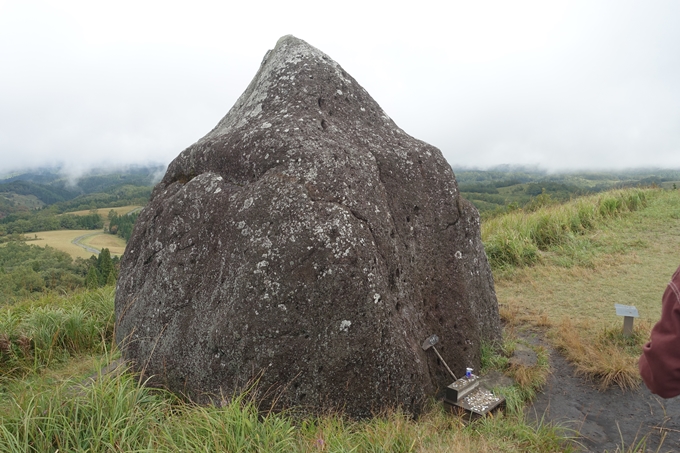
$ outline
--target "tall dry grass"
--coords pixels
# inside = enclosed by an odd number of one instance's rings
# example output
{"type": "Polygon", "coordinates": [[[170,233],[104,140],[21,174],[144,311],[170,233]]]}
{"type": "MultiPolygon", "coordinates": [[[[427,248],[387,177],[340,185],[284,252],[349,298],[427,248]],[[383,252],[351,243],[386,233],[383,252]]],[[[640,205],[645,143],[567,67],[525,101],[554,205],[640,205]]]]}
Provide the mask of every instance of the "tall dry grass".
{"type": "Polygon", "coordinates": [[[578,324],[567,318],[561,320],[553,334],[554,341],[557,347],[574,366],[577,373],[598,383],[599,387],[603,390],[615,385],[624,390],[639,388],[640,380],[638,368],[638,358],[643,345],[647,340],[651,326],[647,323],[639,322],[635,327],[633,334],[628,337],[624,336],[620,325],[613,325],[593,331],[589,327],[586,322],[578,324]]]}

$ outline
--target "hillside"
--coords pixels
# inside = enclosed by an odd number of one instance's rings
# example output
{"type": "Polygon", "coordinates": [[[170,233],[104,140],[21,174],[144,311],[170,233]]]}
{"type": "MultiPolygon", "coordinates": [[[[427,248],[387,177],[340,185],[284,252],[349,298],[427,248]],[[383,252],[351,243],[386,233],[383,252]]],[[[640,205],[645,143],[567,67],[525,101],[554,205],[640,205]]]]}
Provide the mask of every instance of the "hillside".
{"type": "Polygon", "coordinates": [[[483,347],[483,375],[502,374],[505,383],[495,389],[508,399],[507,412],[469,424],[447,412],[434,400],[428,412],[415,419],[395,411],[364,420],[350,420],[338,413],[315,419],[293,411],[278,414],[258,411],[248,391],[237,396],[223,395],[217,407],[197,407],[165,392],[147,388],[123,369],[108,375],[98,374],[103,365],[115,370],[118,355],[112,342],[113,286],[65,295],[51,294],[0,308],[0,381],[0,415],[3,419],[0,451],[49,450],[110,451],[111,444],[124,451],[236,451],[477,452],[576,451],[580,444],[593,451],[641,452],[662,445],[661,451],[673,451],[676,445],[662,434],[677,431],[677,407],[657,402],[643,391],[634,365],[641,346],[659,315],[659,301],[667,280],[680,261],[680,191],[655,188],[609,191],[561,204],[496,216],[483,222],[483,239],[491,259],[504,326],[504,345],[483,347]],[[556,367],[554,375],[571,378],[569,402],[608,404],[567,423],[563,416],[574,413],[571,405],[550,408],[551,395],[541,395],[541,389],[562,395],[566,382],[549,378],[550,364],[559,364],[563,357],[572,364],[556,367]],[[630,339],[621,336],[621,320],[614,314],[613,303],[636,305],[642,314],[630,339]],[[538,359],[533,363],[516,362],[516,351],[532,351],[538,359]],[[630,417],[631,408],[641,404],[653,409],[642,418],[630,417]],[[533,414],[529,401],[534,398],[545,402],[543,412],[533,414]],[[603,393],[584,393],[594,385],[611,389],[603,393]],[[593,435],[593,425],[583,418],[605,424],[593,435]]]}
{"type": "Polygon", "coordinates": [[[74,179],[66,176],[60,169],[46,169],[10,175],[0,179],[0,219],[14,213],[23,212],[50,207],[56,212],[84,210],[133,204],[142,205],[148,200],[153,186],[162,175],[165,167],[157,166],[135,167],[120,170],[112,169],[103,169],[93,170],[74,179]]]}
{"type": "MultiPolygon", "coordinates": [[[[460,170],[455,172],[460,190],[463,196],[474,204],[483,216],[487,216],[530,205],[538,195],[543,195],[538,205],[562,202],[581,196],[614,189],[655,186],[671,189],[680,186],[680,170],[642,169],[614,172],[587,172],[553,173],[527,168],[506,166],[490,170],[460,170]]],[[[537,207],[535,202],[530,208],[537,207]]]]}

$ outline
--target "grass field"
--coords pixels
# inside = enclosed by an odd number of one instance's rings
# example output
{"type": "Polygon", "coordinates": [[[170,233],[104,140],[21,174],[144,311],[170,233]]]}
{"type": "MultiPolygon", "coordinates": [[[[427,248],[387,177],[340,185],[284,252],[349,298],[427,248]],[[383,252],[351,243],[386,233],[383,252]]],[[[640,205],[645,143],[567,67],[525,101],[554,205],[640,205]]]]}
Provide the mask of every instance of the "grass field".
{"type": "MultiPolygon", "coordinates": [[[[108,248],[112,255],[121,256],[125,249],[126,242],[118,236],[107,234],[99,230],[55,230],[35,233],[37,240],[31,240],[32,244],[43,246],[48,245],[54,248],[68,253],[74,258],[80,257],[86,259],[90,257],[95,252],[92,250],[87,250],[71,242],[78,237],[84,236],[79,242],[84,245],[99,250],[103,248],[108,248]]],[[[108,226],[108,214],[112,209],[119,215],[124,215],[142,208],[141,206],[133,205],[98,209],[97,211],[104,219],[105,226],[108,226]]],[[[92,212],[89,210],[81,210],[67,213],[75,215],[87,215],[92,212]]]]}
{"type": "Polygon", "coordinates": [[[112,255],[122,255],[126,246],[125,240],[115,235],[103,233],[88,237],[80,241],[83,243],[97,249],[108,248],[112,255]]]}
{"type": "MultiPolygon", "coordinates": [[[[520,251],[518,264],[508,264],[500,253],[492,260],[498,298],[505,323],[503,350],[495,352],[486,344],[482,349],[484,370],[495,369],[515,378],[517,385],[499,389],[509,400],[507,412],[468,424],[443,410],[436,402],[417,420],[393,410],[359,422],[335,413],[317,417],[257,412],[247,393],[226,399],[221,407],[199,407],[163,391],[146,388],[135,375],[127,372],[101,377],[93,383],[88,377],[119,356],[112,342],[113,287],[61,296],[50,294],[38,300],[26,300],[0,309],[0,384],[0,451],[112,451],[381,452],[567,452],[576,450],[561,428],[547,424],[529,425],[523,414],[523,403],[545,380],[545,349],[539,355],[539,366],[524,369],[508,365],[508,351],[520,340],[522,331],[543,332],[583,373],[608,385],[633,386],[638,375],[635,365],[641,346],[659,315],[661,294],[680,261],[680,191],[646,190],[643,194],[628,190],[612,195],[624,200],[637,195],[641,203],[613,212],[609,202],[593,198],[583,201],[599,208],[587,212],[582,204],[544,208],[532,213],[521,212],[488,222],[485,231],[507,241],[518,239],[521,244],[506,244],[509,251],[520,251]],[[615,316],[613,303],[636,305],[640,312],[632,342],[619,336],[622,320],[615,316]],[[572,230],[574,206],[589,227],[572,230]],[[521,238],[522,228],[532,234],[521,238]],[[607,215],[586,216],[596,211],[607,215]],[[623,375],[622,381],[610,377],[623,375]]],[[[630,453],[645,451],[643,447],[623,446],[619,451],[630,453]]],[[[500,251],[503,242],[486,237],[500,251]]]]}
{"type": "MultiPolygon", "coordinates": [[[[34,233],[38,240],[32,240],[28,243],[35,245],[44,246],[48,245],[56,249],[68,253],[74,258],[78,257],[86,259],[90,257],[93,253],[87,251],[71,242],[76,238],[84,235],[93,234],[93,230],[58,230],[54,231],[49,231],[34,233]]],[[[100,231],[96,231],[95,233],[100,233],[100,231]]]]}
{"type": "MultiPolygon", "coordinates": [[[[651,327],[660,317],[662,295],[670,278],[680,263],[680,191],[653,190],[648,193],[646,207],[602,222],[583,236],[572,237],[572,242],[565,242],[538,251],[539,264],[495,271],[496,289],[502,315],[511,329],[530,327],[545,329],[553,342],[582,373],[606,386],[616,384],[623,388],[634,387],[641,383],[636,367],[641,345],[646,341],[651,327]],[[614,303],[636,306],[641,317],[635,320],[636,334],[627,340],[621,334],[623,319],[615,315],[614,303]]],[[[546,209],[538,215],[548,215],[546,209]]]]}
{"type": "Polygon", "coordinates": [[[71,242],[78,237],[86,236],[80,241],[84,244],[99,250],[105,247],[109,249],[113,255],[120,255],[124,252],[125,246],[125,241],[119,237],[105,233],[100,230],[58,230],[33,233],[38,238],[29,242],[31,244],[42,246],[48,245],[56,249],[68,253],[74,258],[81,257],[79,258],[87,259],[95,253],[93,251],[89,251],[71,242]]]}
{"type": "Polygon", "coordinates": [[[422,452],[536,452],[573,451],[555,428],[546,425],[532,426],[525,423],[521,411],[513,410],[467,426],[460,418],[445,411],[440,403],[433,402],[425,414],[416,420],[397,411],[387,411],[367,420],[350,420],[340,414],[330,414],[318,417],[258,412],[248,393],[227,397],[220,406],[204,407],[189,403],[167,392],[146,387],[135,374],[124,372],[101,376],[96,372],[119,356],[113,345],[113,287],[61,296],[51,294],[37,300],[28,300],[0,308],[0,420],[0,452],[52,451],[239,452],[422,452]]]}

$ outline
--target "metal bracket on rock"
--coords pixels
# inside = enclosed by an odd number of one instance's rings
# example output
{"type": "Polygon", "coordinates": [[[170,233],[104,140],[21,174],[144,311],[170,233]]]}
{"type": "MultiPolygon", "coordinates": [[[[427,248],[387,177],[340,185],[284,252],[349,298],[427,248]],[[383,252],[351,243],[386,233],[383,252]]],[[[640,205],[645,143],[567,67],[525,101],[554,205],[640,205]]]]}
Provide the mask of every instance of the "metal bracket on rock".
{"type": "Polygon", "coordinates": [[[426,351],[431,348],[433,349],[438,357],[444,365],[455,381],[458,379],[446,363],[438,351],[434,346],[440,340],[436,334],[433,334],[424,341],[422,345],[422,349],[426,351]]]}

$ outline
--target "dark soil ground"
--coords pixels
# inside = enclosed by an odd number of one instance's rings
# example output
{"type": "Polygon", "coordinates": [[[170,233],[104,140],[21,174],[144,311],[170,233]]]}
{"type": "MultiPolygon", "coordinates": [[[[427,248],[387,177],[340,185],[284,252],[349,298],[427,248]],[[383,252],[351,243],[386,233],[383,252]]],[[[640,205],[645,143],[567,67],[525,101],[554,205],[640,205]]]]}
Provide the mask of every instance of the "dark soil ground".
{"type": "Polygon", "coordinates": [[[550,351],[552,373],[544,390],[527,410],[527,415],[539,422],[557,424],[565,428],[567,435],[573,436],[584,452],[622,452],[635,451],[668,452],[680,452],[680,397],[666,400],[650,393],[643,383],[638,390],[623,391],[617,387],[604,391],[599,391],[595,384],[575,375],[573,368],[558,352],[550,351]],[[641,441],[645,442],[646,449],[633,450],[641,441]]]}

